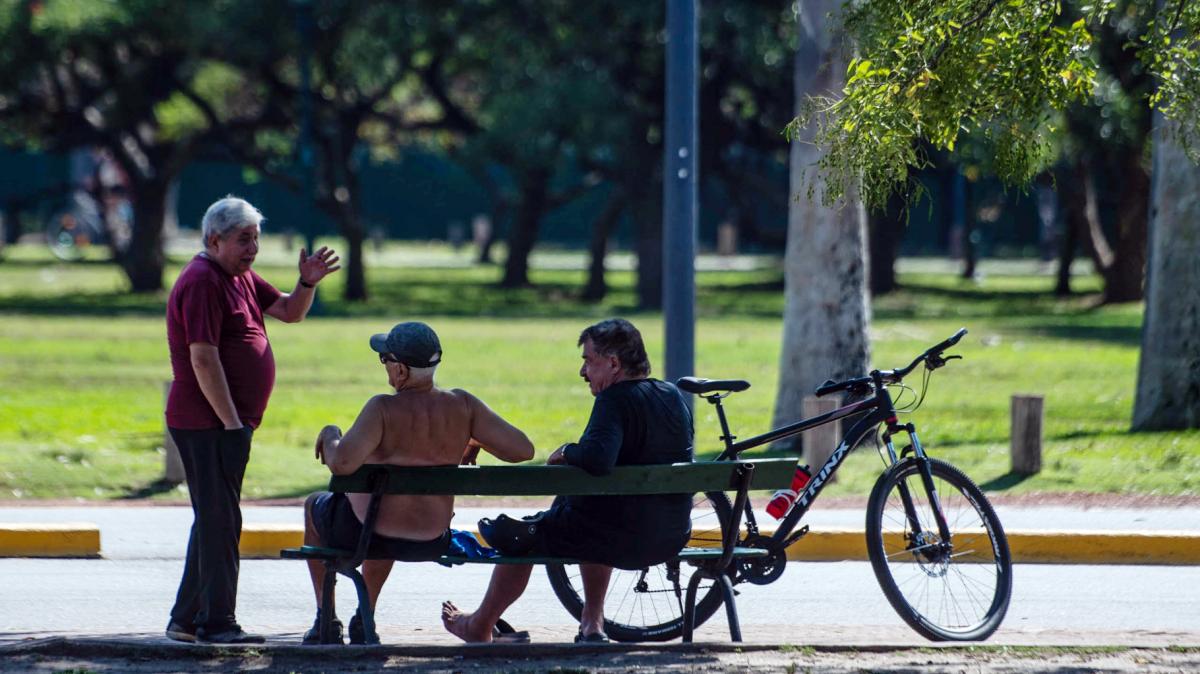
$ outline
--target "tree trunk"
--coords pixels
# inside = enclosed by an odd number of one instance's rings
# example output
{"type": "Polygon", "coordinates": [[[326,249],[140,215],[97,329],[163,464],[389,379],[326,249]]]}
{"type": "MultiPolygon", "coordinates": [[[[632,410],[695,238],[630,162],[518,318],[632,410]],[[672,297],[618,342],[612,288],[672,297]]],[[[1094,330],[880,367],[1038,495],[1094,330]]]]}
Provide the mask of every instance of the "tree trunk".
{"type": "MultiPolygon", "coordinates": [[[[1078,243],[1078,231],[1069,218],[1068,210],[1064,205],[1064,219],[1061,228],[1061,239],[1059,243],[1058,263],[1056,279],[1056,286],[1054,292],[1056,296],[1064,297],[1072,294],[1071,283],[1071,269],[1075,256],[1078,243]]],[[[1063,179],[1059,179],[1057,184],[1064,185],[1063,179]]]]}
{"type": "MultiPolygon", "coordinates": [[[[867,265],[865,212],[854,191],[848,192],[845,203],[832,209],[821,205],[824,184],[817,182],[812,199],[798,198],[791,203],[785,261],[785,303],[778,392],[772,424],[779,426],[797,420],[801,415],[802,399],[827,378],[840,379],[865,374],[869,367],[867,265]]],[[[842,90],[846,65],[841,36],[833,29],[839,19],[831,16],[839,7],[837,0],[824,0],[799,3],[801,32],[795,70],[796,98],[799,103],[809,94],[836,94],[842,90]]],[[[811,128],[791,143],[791,193],[804,195],[803,170],[816,165],[823,150],[811,143],[811,128]]]]}
{"type": "Polygon", "coordinates": [[[869,214],[869,277],[870,295],[880,296],[894,291],[898,286],[896,279],[895,268],[899,245],[904,233],[906,216],[905,211],[907,199],[901,195],[895,194],[890,197],[884,211],[869,214]]]}
{"type": "Polygon", "coordinates": [[[1156,113],[1152,199],[1149,230],[1149,254],[1146,284],[1146,303],[1137,387],[1132,426],[1134,430],[1162,430],[1200,427],[1200,291],[1200,200],[1200,167],[1190,161],[1176,141],[1178,128],[1156,113]]]}
{"type": "Polygon", "coordinates": [[[604,209],[597,217],[593,223],[589,248],[590,259],[587,282],[580,298],[588,302],[598,302],[604,298],[607,292],[605,277],[605,260],[609,239],[616,226],[625,207],[625,200],[622,190],[618,187],[613,190],[604,209]]]}
{"type": "Polygon", "coordinates": [[[1150,178],[1142,159],[1144,148],[1139,144],[1131,147],[1120,146],[1116,174],[1110,176],[1110,184],[1120,185],[1115,217],[1114,256],[1111,263],[1103,272],[1105,282],[1104,303],[1132,302],[1142,300],[1146,258],[1147,226],[1149,206],[1150,178]]]}
{"type": "Polygon", "coordinates": [[[528,269],[528,259],[537,239],[539,227],[548,205],[549,171],[543,168],[539,168],[527,172],[521,177],[520,202],[517,206],[515,216],[507,238],[507,255],[504,274],[499,286],[505,288],[512,288],[529,286],[528,269]]]}
{"type": "Polygon", "coordinates": [[[368,297],[365,275],[365,264],[363,259],[365,236],[365,230],[355,208],[348,206],[338,210],[338,225],[347,245],[346,258],[346,276],[343,296],[346,301],[365,301],[368,297]]]}
{"type": "Polygon", "coordinates": [[[663,307],[663,234],[661,200],[649,194],[642,194],[638,200],[634,216],[637,235],[636,249],[637,255],[637,275],[636,286],[638,297],[638,308],[645,310],[657,310],[663,307]]]}
{"type": "Polygon", "coordinates": [[[119,263],[130,281],[132,292],[156,292],[163,289],[163,273],[165,262],[162,241],[162,235],[170,177],[157,176],[153,179],[140,179],[132,181],[131,190],[133,217],[131,238],[128,249],[119,257],[119,263]]]}

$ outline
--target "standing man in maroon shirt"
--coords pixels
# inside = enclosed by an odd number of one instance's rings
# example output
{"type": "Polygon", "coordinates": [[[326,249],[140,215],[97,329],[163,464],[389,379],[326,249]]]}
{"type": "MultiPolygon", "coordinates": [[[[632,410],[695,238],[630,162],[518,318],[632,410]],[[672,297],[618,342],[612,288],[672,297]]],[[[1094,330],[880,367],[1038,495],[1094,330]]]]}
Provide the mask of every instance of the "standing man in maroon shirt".
{"type": "Polygon", "coordinates": [[[264,323],[264,314],[288,323],[303,320],[312,304],[316,283],[339,268],[334,251],[324,247],[310,255],[300,250],[298,283],[290,293],[282,293],[250,269],[258,252],[262,214],[247,201],[230,196],[213,203],[202,218],[204,249],[185,266],[172,289],[167,306],[167,336],[174,379],[166,406],[167,427],[180,451],[194,514],[184,571],[166,633],[171,640],[219,643],[260,643],[264,638],[244,632],[235,618],[241,525],[240,494],[254,430],[261,422],[275,380],[275,364],[264,323]]]}

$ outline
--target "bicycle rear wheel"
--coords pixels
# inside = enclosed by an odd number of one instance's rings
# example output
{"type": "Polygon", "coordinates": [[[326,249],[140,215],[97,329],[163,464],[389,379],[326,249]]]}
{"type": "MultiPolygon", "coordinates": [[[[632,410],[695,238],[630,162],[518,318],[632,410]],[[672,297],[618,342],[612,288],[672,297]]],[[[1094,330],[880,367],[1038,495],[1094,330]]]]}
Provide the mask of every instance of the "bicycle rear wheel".
{"type": "MultiPolygon", "coordinates": [[[[693,569],[690,565],[672,561],[636,571],[613,569],[605,601],[605,632],[611,639],[621,642],[668,641],[682,636],[682,604],[693,569]]],[[[720,547],[722,529],[731,521],[732,507],[728,498],[722,491],[697,495],[693,505],[691,547],[720,547]]],[[[562,604],[577,621],[581,617],[583,590],[579,568],[574,565],[546,565],[552,588],[562,604]]],[[[698,586],[695,622],[697,628],[715,613],[722,603],[720,587],[706,579],[698,586]]]]}
{"type": "Polygon", "coordinates": [[[895,464],[877,482],[870,497],[866,518],[866,541],[874,573],[891,605],[908,625],[931,641],[987,639],[1000,625],[1010,603],[1012,578],[1011,560],[1005,533],[991,505],[978,487],[961,471],[947,463],[929,458],[935,491],[952,536],[942,541],[931,505],[935,496],[927,492],[916,457],[895,464]]]}

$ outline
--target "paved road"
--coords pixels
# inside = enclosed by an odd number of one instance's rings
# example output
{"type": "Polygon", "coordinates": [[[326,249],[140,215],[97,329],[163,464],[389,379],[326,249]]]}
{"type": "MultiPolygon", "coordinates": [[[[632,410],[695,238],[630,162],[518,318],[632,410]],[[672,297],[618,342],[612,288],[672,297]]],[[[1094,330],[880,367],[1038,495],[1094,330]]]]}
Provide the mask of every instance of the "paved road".
{"type": "MultiPolygon", "coordinates": [[[[181,569],[190,511],[175,507],[0,508],[0,521],[90,521],[100,525],[105,560],[3,559],[0,565],[0,644],[33,636],[158,634],[164,625],[181,569]]],[[[1016,565],[1013,601],[1006,622],[991,642],[1018,644],[1065,644],[1200,645],[1200,567],[1016,565]]],[[[767,587],[742,586],[739,606],[747,639],[771,643],[920,645],[924,641],[900,622],[881,594],[867,562],[792,563],[781,580],[767,587]]],[[[441,630],[437,618],[439,602],[448,598],[472,606],[486,586],[490,569],[481,566],[445,569],[432,564],[398,565],[379,605],[380,632],[386,643],[453,643],[441,630]]],[[[283,641],[293,640],[310,624],[313,604],[304,564],[278,560],[243,561],[239,615],[244,625],[283,641]]],[[[1001,508],[1001,518],[1009,528],[1200,529],[1200,517],[1194,510],[1170,508],[1073,510],[1059,507],[1001,508]]],[[[537,573],[526,596],[508,612],[509,621],[544,641],[567,641],[576,627],[560,606],[541,572],[537,573]]],[[[298,522],[298,507],[246,507],[246,523],[298,522]]],[[[861,526],[861,510],[816,510],[810,516],[813,526],[861,526]]],[[[697,638],[721,641],[728,637],[719,616],[700,629],[697,638]]],[[[467,526],[492,510],[462,508],[455,526],[467,526]]],[[[352,606],[352,586],[339,583],[340,604],[352,606]]]]}

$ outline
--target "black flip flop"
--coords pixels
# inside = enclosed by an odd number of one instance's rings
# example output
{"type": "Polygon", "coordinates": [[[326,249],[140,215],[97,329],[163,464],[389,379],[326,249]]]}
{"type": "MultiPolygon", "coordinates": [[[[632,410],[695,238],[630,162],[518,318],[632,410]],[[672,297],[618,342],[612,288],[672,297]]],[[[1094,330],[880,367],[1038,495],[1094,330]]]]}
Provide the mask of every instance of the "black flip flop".
{"type": "Polygon", "coordinates": [[[603,644],[610,643],[610,639],[603,633],[594,633],[586,635],[579,631],[573,641],[578,644],[603,644]]]}
{"type": "Polygon", "coordinates": [[[530,635],[528,631],[517,631],[508,623],[502,619],[498,619],[492,631],[493,642],[506,643],[530,643],[530,635]]]}

